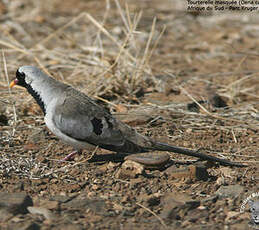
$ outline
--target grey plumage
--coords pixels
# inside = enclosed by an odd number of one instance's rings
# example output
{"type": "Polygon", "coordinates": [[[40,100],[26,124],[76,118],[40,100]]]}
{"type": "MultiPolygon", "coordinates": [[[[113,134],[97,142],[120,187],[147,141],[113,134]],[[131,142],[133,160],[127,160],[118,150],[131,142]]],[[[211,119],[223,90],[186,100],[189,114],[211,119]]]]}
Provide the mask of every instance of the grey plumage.
{"type": "Polygon", "coordinates": [[[34,66],[24,66],[17,69],[16,78],[11,84],[12,86],[16,84],[25,87],[41,107],[45,115],[44,119],[47,126],[55,135],[78,150],[86,149],[92,149],[96,146],[116,152],[133,153],[145,152],[152,150],[169,151],[197,157],[206,160],[216,161],[226,165],[239,166],[243,165],[197,152],[191,150],[173,146],[163,143],[158,143],[147,137],[140,134],[129,126],[116,119],[106,110],[89,97],[70,86],[58,81],[47,75],[34,66]]]}
{"type": "Polygon", "coordinates": [[[77,140],[86,142],[117,152],[140,152],[144,151],[144,146],[148,145],[149,139],[139,134],[133,129],[117,120],[108,112],[103,108],[97,104],[87,96],[71,87],[66,89],[66,93],[64,101],[62,104],[56,106],[55,111],[53,114],[53,120],[58,129],[63,133],[77,140]]]}

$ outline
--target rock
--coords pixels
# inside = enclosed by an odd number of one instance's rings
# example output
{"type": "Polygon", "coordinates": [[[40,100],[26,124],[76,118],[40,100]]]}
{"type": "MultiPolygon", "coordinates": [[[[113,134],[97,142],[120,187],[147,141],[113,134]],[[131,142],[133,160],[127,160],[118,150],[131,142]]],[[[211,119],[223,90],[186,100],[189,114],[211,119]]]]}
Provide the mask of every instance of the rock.
{"type": "Polygon", "coordinates": [[[139,200],[142,202],[144,202],[144,205],[147,206],[155,206],[160,204],[161,195],[157,193],[149,195],[145,194],[139,195],[139,200]]]}
{"type": "Polygon", "coordinates": [[[194,102],[190,103],[188,103],[187,106],[187,110],[191,112],[199,113],[200,110],[199,105],[194,102]]]}
{"type": "Polygon", "coordinates": [[[225,184],[225,180],[224,177],[218,177],[217,181],[216,179],[216,184],[219,185],[224,185],[225,184]]]}
{"type": "Polygon", "coordinates": [[[192,174],[192,175],[195,179],[200,180],[207,181],[207,180],[209,176],[208,172],[207,171],[207,167],[201,163],[202,164],[197,164],[188,166],[189,169],[190,167],[190,170],[192,174]]]}
{"type": "Polygon", "coordinates": [[[253,228],[249,227],[248,229],[249,224],[248,226],[247,222],[248,221],[241,223],[235,223],[231,224],[231,229],[239,230],[250,229],[255,229],[257,228],[253,228]]]}
{"type": "Polygon", "coordinates": [[[132,109],[131,108],[130,113],[118,113],[114,114],[115,117],[121,121],[128,124],[128,125],[133,126],[149,123],[147,122],[151,120],[151,119],[157,116],[157,111],[152,108],[151,109],[147,108],[143,108],[139,109],[132,109]]]}
{"type": "Polygon", "coordinates": [[[6,5],[7,3],[3,1],[0,1],[0,14],[2,15],[7,13],[8,11],[6,5]]]}
{"type": "Polygon", "coordinates": [[[38,205],[47,209],[53,210],[57,210],[59,206],[59,202],[57,201],[41,200],[40,201],[40,205],[38,205]]]}
{"type": "Polygon", "coordinates": [[[52,197],[51,196],[50,201],[56,201],[61,203],[65,203],[73,199],[73,198],[67,196],[61,195],[56,195],[52,197]]]}
{"type": "Polygon", "coordinates": [[[224,108],[228,106],[224,99],[222,97],[215,93],[215,94],[210,95],[209,98],[209,102],[213,107],[220,108],[224,108]]]}
{"type": "Polygon", "coordinates": [[[144,170],[144,166],[142,164],[129,160],[128,160],[124,162],[121,167],[116,174],[116,178],[120,179],[124,179],[135,178],[139,175],[143,174],[144,170]]]}
{"type": "Polygon", "coordinates": [[[39,145],[40,142],[44,140],[45,140],[46,137],[44,129],[40,129],[35,131],[28,137],[28,141],[27,142],[24,146],[25,149],[28,150],[36,150],[40,148],[39,145]]]}
{"type": "Polygon", "coordinates": [[[139,125],[147,123],[150,119],[150,117],[143,113],[144,114],[136,114],[132,113],[129,113],[125,114],[116,114],[114,115],[115,117],[123,122],[133,126],[139,125]]]}
{"type": "Polygon", "coordinates": [[[7,193],[1,192],[0,195],[1,198],[0,203],[0,207],[5,209],[9,212],[15,215],[18,214],[24,214],[28,212],[27,209],[28,206],[32,206],[33,204],[31,197],[29,196],[25,193],[7,193]]]}
{"type": "Polygon", "coordinates": [[[116,112],[118,113],[122,113],[127,114],[128,112],[128,108],[122,104],[120,104],[116,105],[115,109],[116,107],[116,112]]]}
{"type": "Polygon", "coordinates": [[[13,214],[8,211],[8,210],[4,208],[0,208],[0,222],[5,222],[12,218],[13,216],[13,214]]]}
{"type": "Polygon", "coordinates": [[[242,186],[238,185],[230,185],[228,186],[222,186],[216,191],[216,195],[217,195],[221,198],[226,198],[230,197],[231,198],[235,198],[237,197],[243,192],[244,188],[242,186]]]}
{"type": "Polygon", "coordinates": [[[7,126],[8,124],[8,119],[4,114],[0,114],[0,126],[7,126]]]}
{"type": "Polygon", "coordinates": [[[247,25],[243,28],[242,29],[241,33],[245,35],[249,35],[247,36],[254,38],[252,37],[258,38],[259,36],[259,26],[257,25],[247,25]]]}
{"type": "Polygon", "coordinates": [[[206,166],[205,166],[201,164],[196,164],[198,165],[190,165],[186,167],[182,167],[178,168],[174,165],[168,168],[165,172],[169,177],[171,179],[177,178],[178,179],[184,179],[201,180],[206,181],[208,178],[209,177],[206,166]]]}
{"type": "Polygon", "coordinates": [[[54,220],[56,217],[51,211],[45,208],[41,207],[37,207],[33,206],[35,207],[29,206],[31,207],[27,207],[28,210],[31,214],[36,215],[41,215],[45,217],[45,219],[52,220],[54,220]]]}
{"type": "Polygon", "coordinates": [[[227,212],[227,214],[226,218],[225,219],[227,223],[230,219],[239,217],[240,216],[240,212],[234,211],[231,211],[227,212]]]}
{"type": "Polygon", "coordinates": [[[228,167],[222,167],[221,169],[220,167],[220,172],[223,177],[230,177],[228,178],[234,177],[236,172],[230,168],[228,167]]]}
{"type": "Polygon", "coordinates": [[[207,219],[209,218],[209,214],[208,210],[204,209],[205,210],[196,209],[192,209],[194,210],[189,211],[187,216],[186,219],[185,217],[186,221],[192,222],[196,222],[200,220],[201,219],[207,219]]]}
{"type": "Polygon", "coordinates": [[[38,143],[46,138],[45,131],[44,129],[39,129],[41,130],[37,130],[32,133],[28,138],[28,141],[34,144],[38,144],[38,143]]]}
{"type": "Polygon", "coordinates": [[[259,121],[259,113],[251,113],[251,116],[255,118],[255,119],[259,121]]]}
{"type": "Polygon", "coordinates": [[[79,196],[79,197],[76,198],[68,202],[61,205],[61,209],[76,209],[76,210],[80,209],[89,210],[89,209],[95,213],[100,214],[98,213],[102,214],[104,213],[107,207],[106,206],[106,202],[105,204],[104,200],[98,199],[91,199],[79,196]]]}
{"type": "Polygon", "coordinates": [[[40,226],[37,224],[31,221],[27,221],[25,222],[13,223],[9,225],[8,224],[8,229],[13,230],[13,229],[26,230],[40,230],[40,226]]]}
{"type": "Polygon", "coordinates": [[[170,158],[169,154],[165,153],[160,153],[146,152],[148,153],[144,153],[132,154],[126,157],[125,156],[125,160],[130,160],[144,165],[146,169],[147,168],[159,168],[166,164],[170,159],[170,158]]]}
{"type": "Polygon", "coordinates": [[[82,228],[84,227],[78,224],[73,224],[67,223],[69,224],[62,224],[55,227],[56,230],[65,230],[63,229],[68,230],[82,230],[86,228],[82,228]]]}
{"type": "Polygon", "coordinates": [[[161,212],[160,217],[165,219],[172,220],[176,220],[183,219],[186,215],[188,211],[196,208],[200,206],[200,201],[192,200],[188,195],[179,193],[170,193],[166,195],[165,196],[162,202],[164,206],[163,210],[161,212]]]}

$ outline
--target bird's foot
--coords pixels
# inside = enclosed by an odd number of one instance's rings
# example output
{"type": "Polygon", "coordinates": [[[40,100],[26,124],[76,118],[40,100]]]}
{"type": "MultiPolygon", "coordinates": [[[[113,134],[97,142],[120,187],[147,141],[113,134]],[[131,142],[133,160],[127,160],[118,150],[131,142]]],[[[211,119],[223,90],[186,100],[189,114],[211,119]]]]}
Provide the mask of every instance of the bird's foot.
{"type": "Polygon", "coordinates": [[[69,154],[59,162],[69,161],[74,159],[75,155],[80,154],[83,152],[81,150],[77,150],[75,151],[74,151],[69,154]]]}

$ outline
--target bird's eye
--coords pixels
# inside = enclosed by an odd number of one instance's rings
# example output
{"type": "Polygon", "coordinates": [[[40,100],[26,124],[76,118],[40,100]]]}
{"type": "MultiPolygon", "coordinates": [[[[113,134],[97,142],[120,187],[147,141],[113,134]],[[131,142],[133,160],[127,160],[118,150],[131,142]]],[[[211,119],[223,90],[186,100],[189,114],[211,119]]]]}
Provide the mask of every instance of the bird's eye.
{"type": "Polygon", "coordinates": [[[16,72],[17,85],[24,86],[26,85],[25,78],[25,74],[24,73],[19,71],[18,69],[16,72]]]}
{"type": "Polygon", "coordinates": [[[24,80],[25,76],[26,75],[22,72],[18,72],[20,71],[18,69],[16,73],[16,78],[19,80],[24,80]]]}

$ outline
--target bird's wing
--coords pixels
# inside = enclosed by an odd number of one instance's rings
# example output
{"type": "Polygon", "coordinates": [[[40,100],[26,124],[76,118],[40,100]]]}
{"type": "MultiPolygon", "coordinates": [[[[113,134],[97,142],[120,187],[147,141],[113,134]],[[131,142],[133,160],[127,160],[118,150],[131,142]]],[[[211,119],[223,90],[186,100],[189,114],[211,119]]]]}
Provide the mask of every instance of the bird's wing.
{"type": "Polygon", "coordinates": [[[80,92],[71,88],[66,91],[66,96],[63,103],[57,106],[53,115],[53,120],[58,129],[64,134],[77,140],[84,141],[113,151],[130,152],[140,151],[139,147],[145,145],[142,140],[146,140],[146,138],[139,134],[133,129],[125,124],[117,120],[107,111],[88,97],[80,92]]]}

